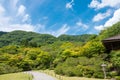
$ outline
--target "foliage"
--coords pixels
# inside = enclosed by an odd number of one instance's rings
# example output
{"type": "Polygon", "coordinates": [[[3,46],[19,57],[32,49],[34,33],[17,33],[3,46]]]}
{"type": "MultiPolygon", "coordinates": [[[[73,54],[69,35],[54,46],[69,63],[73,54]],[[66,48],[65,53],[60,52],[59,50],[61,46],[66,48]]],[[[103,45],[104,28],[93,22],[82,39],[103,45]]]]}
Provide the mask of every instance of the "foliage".
{"type": "Polygon", "coordinates": [[[100,40],[114,36],[120,34],[120,22],[119,22],[115,24],[111,26],[110,26],[105,29],[101,31],[98,37],[100,40]]]}
{"type": "Polygon", "coordinates": [[[120,65],[120,51],[113,51],[110,53],[111,59],[110,60],[115,70],[119,73],[120,73],[120,69],[119,71],[120,65]]]}
{"type": "Polygon", "coordinates": [[[49,44],[52,44],[57,41],[66,41],[81,42],[86,42],[89,38],[89,37],[93,36],[88,34],[76,36],[66,36],[68,35],[64,36],[64,34],[62,37],[62,35],[57,38],[51,35],[47,34],[40,34],[32,32],[18,31],[14,31],[12,32],[7,33],[5,32],[0,32],[0,37],[1,35],[0,40],[0,47],[1,47],[13,44],[14,45],[21,45],[29,47],[28,46],[34,47],[38,47],[49,44]]]}
{"type": "Polygon", "coordinates": [[[42,34],[31,32],[19,31],[7,32],[9,33],[0,32],[0,74],[10,73],[15,72],[31,70],[38,69],[51,69],[55,70],[56,73],[59,74],[70,76],[82,76],[86,77],[103,78],[103,72],[101,66],[101,65],[104,61],[107,65],[106,69],[107,73],[107,77],[111,78],[112,77],[116,78],[115,77],[119,78],[120,70],[120,51],[113,51],[109,54],[105,53],[105,49],[100,40],[116,35],[120,33],[119,31],[120,27],[120,22],[116,23],[118,24],[115,24],[111,27],[106,28],[105,30],[101,31],[99,35],[88,34],[80,35],[62,35],[58,37],[55,37],[51,35],[47,34],[42,34]]]}
{"type": "Polygon", "coordinates": [[[55,68],[55,72],[59,74],[70,76],[79,76],[90,77],[103,78],[103,75],[101,69],[101,65],[103,61],[101,60],[103,59],[97,58],[98,59],[94,58],[90,58],[90,59],[86,57],[81,57],[75,58],[69,57],[71,58],[67,58],[65,62],[60,64],[55,68]]]}
{"type": "Polygon", "coordinates": [[[17,72],[23,71],[17,67],[8,65],[9,64],[1,63],[0,64],[0,74],[10,73],[17,72]]]}
{"type": "Polygon", "coordinates": [[[47,34],[40,34],[32,32],[18,31],[12,31],[14,32],[10,32],[1,36],[0,38],[0,42],[1,46],[0,47],[13,44],[16,45],[30,46],[35,47],[43,45],[46,45],[46,42],[48,44],[52,44],[55,40],[56,42],[56,38],[54,36],[47,34]]]}
{"type": "Polygon", "coordinates": [[[4,32],[0,31],[0,36],[2,36],[2,35],[7,33],[8,32],[4,32]]]}
{"type": "Polygon", "coordinates": [[[101,42],[97,41],[91,41],[87,42],[83,47],[83,50],[82,51],[84,52],[80,53],[86,56],[89,57],[97,56],[105,52],[105,49],[101,42]]]}
{"type": "Polygon", "coordinates": [[[96,36],[95,35],[89,34],[77,35],[64,35],[66,34],[59,36],[58,39],[62,41],[67,41],[72,42],[76,41],[74,42],[81,42],[79,41],[84,42],[85,42],[91,39],[94,39],[92,38],[96,36]]]}

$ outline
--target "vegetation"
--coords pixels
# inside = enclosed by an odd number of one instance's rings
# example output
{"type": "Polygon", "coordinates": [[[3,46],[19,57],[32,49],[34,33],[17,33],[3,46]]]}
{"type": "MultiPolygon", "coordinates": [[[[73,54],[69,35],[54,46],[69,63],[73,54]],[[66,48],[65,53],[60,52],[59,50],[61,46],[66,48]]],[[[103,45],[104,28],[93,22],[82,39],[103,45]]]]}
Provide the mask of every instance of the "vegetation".
{"type": "Polygon", "coordinates": [[[105,53],[105,49],[101,42],[101,40],[112,36],[120,34],[119,27],[120,29],[120,22],[119,22],[111,27],[106,28],[105,30],[101,31],[99,35],[87,35],[89,34],[73,36],[67,35],[62,35],[57,38],[51,35],[47,34],[40,34],[32,32],[18,31],[9,32],[4,34],[4,32],[0,37],[0,74],[4,74],[9,73],[24,71],[32,70],[45,69],[53,69],[57,74],[69,76],[89,77],[90,78],[104,78],[104,77],[101,65],[102,63],[106,63],[107,65],[106,70],[107,74],[107,78],[114,78],[119,79],[120,75],[119,77],[120,69],[119,71],[120,65],[120,60],[119,55],[120,57],[120,51],[113,51],[110,53],[105,53]]]}
{"type": "Polygon", "coordinates": [[[0,31],[0,36],[2,36],[2,35],[7,33],[8,32],[4,32],[0,31]]]}
{"type": "Polygon", "coordinates": [[[104,79],[92,78],[81,77],[69,76],[71,77],[67,76],[61,75],[56,74],[53,70],[40,70],[40,72],[42,72],[57,78],[59,80],[110,80],[108,79],[104,79]]]}
{"type": "Polygon", "coordinates": [[[11,73],[13,74],[8,74],[0,75],[0,80],[32,80],[32,79],[31,75],[22,73],[11,73]]]}
{"type": "Polygon", "coordinates": [[[120,34],[120,22],[119,22],[115,24],[111,27],[108,27],[100,32],[99,37],[97,38],[102,39],[103,39],[114,36],[120,34]]]}
{"type": "Polygon", "coordinates": [[[85,42],[92,38],[95,38],[97,35],[84,34],[82,35],[62,35],[58,37],[59,40],[64,41],[73,41],[74,43],[74,41],[78,42],[82,41],[80,42],[85,42]]]}

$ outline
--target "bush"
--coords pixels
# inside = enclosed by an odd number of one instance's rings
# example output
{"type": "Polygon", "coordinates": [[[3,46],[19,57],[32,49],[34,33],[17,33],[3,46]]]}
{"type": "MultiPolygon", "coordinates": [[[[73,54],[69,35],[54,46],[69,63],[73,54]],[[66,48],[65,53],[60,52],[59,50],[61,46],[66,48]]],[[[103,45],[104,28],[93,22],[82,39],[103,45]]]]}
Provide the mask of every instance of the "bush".
{"type": "Polygon", "coordinates": [[[83,74],[84,76],[89,78],[92,77],[92,76],[94,72],[94,71],[91,67],[87,66],[84,66],[83,69],[83,74]]]}
{"type": "Polygon", "coordinates": [[[115,78],[116,80],[120,80],[120,76],[115,76],[115,78]]]}
{"type": "Polygon", "coordinates": [[[83,75],[83,66],[79,65],[74,69],[74,74],[77,76],[82,77],[83,75]]]}
{"type": "Polygon", "coordinates": [[[62,71],[66,74],[64,75],[71,76],[75,76],[74,72],[74,68],[72,67],[68,67],[67,69],[67,67],[62,71]]]}
{"type": "Polygon", "coordinates": [[[104,74],[101,72],[94,72],[93,77],[96,78],[104,78],[104,74]]]}
{"type": "Polygon", "coordinates": [[[117,71],[113,71],[109,72],[110,76],[113,77],[118,75],[117,71]]]}
{"type": "Polygon", "coordinates": [[[18,68],[19,67],[12,66],[2,63],[0,63],[0,74],[4,74],[9,73],[19,72],[23,70],[18,68]]]}
{"type": "Polygon", "coordinates": [[[64,65],[60,64],[56,66],[58,67],[55,68],[55,72],[56,74],[60,74],[64,75],[63,71],[64,69],[63,70],[63,66],[64,65]]]}
{"type": "Polygon", "coordinates": [[[103,61],[99,58],[95,59],[97,58],[89,58],[91,59],[84,57],[80,57],[76,58],[70,57],[66,59],[66,61],[58,65],[57,66],[55,69],[55,73],[69,76],[79,76],[90,77],[88,78],[92,77],[99,78],[103,78],[104,74],[103,76],[103,73],[101,69],[101,66],[100,66],[102,62],[103,61]]]}

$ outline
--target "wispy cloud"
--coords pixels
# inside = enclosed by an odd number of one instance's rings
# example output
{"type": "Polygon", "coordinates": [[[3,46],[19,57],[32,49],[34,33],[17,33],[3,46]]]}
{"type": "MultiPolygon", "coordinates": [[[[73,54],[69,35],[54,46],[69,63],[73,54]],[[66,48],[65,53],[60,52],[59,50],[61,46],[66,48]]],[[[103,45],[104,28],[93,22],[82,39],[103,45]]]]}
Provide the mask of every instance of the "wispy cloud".
{"type": "Polygon", "coordinates": [[[72,9],[74,4],[74,0],[71,0],[71,2],[66,3],[66,8],[68,9],[72,9]]]}
{"type": "Polygon", "coordinates": [[[53,31],[55,30],[50,30],[48,31],[44,30],[44,32],[42,29],[42,33],[44,33],[51,34],[57,37],[63,34],[65,34],[69,31],[70,27],[66,24],[63,24],[63,26],[57,30],[53,31]]]}
{"type": "Polygon", "coordinates": [[[120,0],[92,0],[90,4],[89,5],[90,8],[100,9],[108,6],[109,7],[115,7],[116,8],[120,6],[120,0]]]}
{"type": "Polygon", "coordinates": [[[54,34],[57,36],[62,35],[60,34],[64,34],[71,28],[66,24],[65,24],[54,34]]]}
{"type": "Polygon", "coordinates": [[[116,23],[120,21],[120,0],[92,0],[90,4],[89,3],[88,7],[93,8],[96,10],[98,10],[104,8],[109,7],[109,9],[114,9],[112,11],[108,10],[108,11],[105,12],[107,13],[98,13],[98,14],[94,16],[92,20],[94,21],[92,22],[97,22],[102,20],[106,18],[108,19],[105,23],[94,27],[94,29],[99,30],[99,31],[104,29],[105,27],[109,27],[116,23]],[[110,15],[114,15],[110,18],[108,18],[108,17],[112,16],[110,15]]]}
{"type": "Polygon", "coordinates": [[[111,26],[119,21],[120,21],[120,8],[116,10],[115,11],[113,17],[111,18],[106,22],[104,26],[111,26]]]}
{"type": "MultiPolygon", "coordinates": [[[[14,0],[12,4],[11,0],[8,4],[10,5],[6,5],[10,8],[8,9],[12,9],[11,11],[7,9],[6,8],[5,4],[0,5],[0,31],[6,31],[8,32],[16,30],[32,31],[42,33],[46,33],[51,34],[57,37],[62,34],[68,33],[67,32],[70,28],[67,24],[63,24],[63,26],[62,26],[57,30],[53,31],[55,30],[46,30],[46,25],[44,24],[39,23],[34,25],[32,24],[31,23],[31,16],[29,15],[30,14],[25,11],[27,10],[26,5],[25,7],[22,3],[21,5],[18,0],[14,0]],[[7,14],[7,13],[11,13],[12,14],[7,14]]],[[[46,20],[49,18],[47,17],[43,17],[44,20],[46,20]]]]}
{"type": "Polygon", "coordinates": [[[76,25],[80,27],[83,27],[84,29],[88,29],[88,25],[85,24],[80,21],[76,22],[76,25]]]}
{"type": "Polygon", "coordinates": [[[3,2],[4,3],[0,4],[0,31],[8,31],[6,32],[17,30],[32,31],[34,31],[34,26],[35,26],[37,25],[32,25],[30,22],[30,17],[28,13],[26,13],[26,7],[24,5],[20,4],[18,6],[19,1],[17,0],[12,0],[8,1],[8,3],[10,5],[5,6],[7,5],[3,2]],[[9,7],[9,11],[8,8],[7,7],[9,7]]]}
{"type": "Polygon", "coordinates": [[[93,21],[93,22],[97,22],[102,20],[110,16],[112,12],[111,10],[107,10],[107,12],[103,13],[98,13],[98,14],[94,16],[93,21]]]}
{"type": "Polygon", "coordinates": [[[0,27],[0,31],[7,31],[8,32],[16,30],[20,30],[29,31],[33,31],[34,29],[32,25],[28,24],[10,24],[8,25],[10,26],[6,25],[0,27]]]}
{"type": "Polygon", "coordinates": [[[20,5],[18,9],[18,11],[17,15],[19,16],[23,16],[25,13],[26,7],[24,5],[20,5]]]}
{"type": "Polygon", "coordinates": [[[98,25],[100,26],[95,26],[94,29],[99,31],[104,29],[104,26],[102,25],[98,25]]]}
{"type": "Polygon", "coordinates": [[[46,33],[45,26],[46,25],[40,24],[36,24],[34,27],[34,31],[40,33],[46,33]]]}
{"type": "Polygon", "coordinates": [[[109,27],[116,23],[120,21],[120,8],[118,9],[114,12],[114,14],[111,18],[106,21],[104,25],[97,26],[93,27],[97,30],[101,30],[105,28],[105,27],[109,27]]]}
{"type": "Polygon", "coordinates": [[[19,0],[8,0],[9,2],[9,4],[12,11],[13,9],[13,11],[17,9],[17,5],[19,2],[19,0]]]}
{"type": "Polygon", "coordinates": [[[2,15],[5,11],[5,9],[3,8],[4,7],[0,5],[0,15],[2,15]]]}

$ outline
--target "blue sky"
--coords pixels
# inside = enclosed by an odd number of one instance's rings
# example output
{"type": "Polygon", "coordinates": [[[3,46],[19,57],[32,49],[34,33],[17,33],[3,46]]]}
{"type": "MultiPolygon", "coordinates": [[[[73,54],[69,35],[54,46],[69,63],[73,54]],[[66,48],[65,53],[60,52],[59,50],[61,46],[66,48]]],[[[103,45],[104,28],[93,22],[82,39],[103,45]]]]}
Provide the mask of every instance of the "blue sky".
{"type": "Polygon", "coordinates": [[[39,33],[44,33],[51,34],[55,36],[58,36],[62,34],[76,35],[85,34],[98,34],[99,32],[107,27],[109,27],[119,21],[120,21],[120,0],[77,0],[7,0],[7,2],[4,0],[0,0],[0,31],[5,31],[9,32],[11,31],[18,30],[31,31],[39,33]]]}

